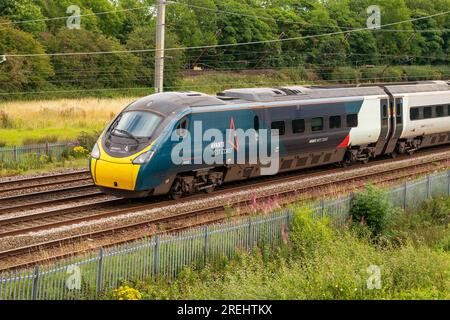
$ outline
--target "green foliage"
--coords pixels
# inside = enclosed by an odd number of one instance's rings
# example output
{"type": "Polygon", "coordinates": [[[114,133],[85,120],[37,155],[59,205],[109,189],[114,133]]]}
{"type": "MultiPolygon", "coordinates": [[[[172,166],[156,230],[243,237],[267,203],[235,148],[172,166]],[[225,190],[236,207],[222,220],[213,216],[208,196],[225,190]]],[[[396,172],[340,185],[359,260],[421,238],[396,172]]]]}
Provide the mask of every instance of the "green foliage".
{"type": "MultiPolygon", "coordinates": [[[[405,75],[405,79],[409,81],[422,81],[430,78],[435,79],[440,79],[441,77],[441,73],[437,70],[429,66],[404,66],[403,69],[405,75]]],[[[448,74],[443,77],[447,79],[449,75],[448,74]]]]}
{"type": "Polygon", "coordinates": [[[310,208],[297,208],[294,216],[290,233],[290,240],[292,241],[293,249],[301,255],[311,255],[319,248],[330,244],[333,238],[333,234],[328,225],[328,221],[326,218],[320,219],[314,219],[313,212],[310,208]]]}
{"type": "Polygon", "coordinates": [[[356,69],[349,67],[339,67],[334,69],[331,75],[331,80],[336,81],[343,83],[354,83],[358,82],[359,78],[361,77],[359,71],[356,69]]]}
{"type": "MultiPolygon", "coordinates": [[[[325,220],[313,219],[311,210],[307,208],[297,208],[289,236],[290,244],[277,250],[267,252],[262,248],[249,253],[241,253],[237,258],[217,267],[209,266],[199,269],[187,268],[173,282],[151,279],[135,283],[135,288],[140,291],[145,299],[290,299],[450,299],[450,271],[449,236],[441,238],[438,246],[421,243],[414,244],[408,236],[416,231],[405,227],[406,239],[402,246],[380,245],[365,237],[356,236],[351,230],[336,231],[331,229],[325,220]],[[373,275],[369,266],[376,266],[380,268],[380,289],[372,289],[368,287],[369,278],[373,275]]],[[[431,217],[431,213],[424,213],[429,210],[427,205],[423,213],[415,213],[431,217]]],[[[427,228],[426,224],[418,223],[417,229],[427,228]]]]}
{"type": "MultiPolygon", "coordinates": [[[[92,55],[83,55],[71,57],[70,59],[64,56],[56,56],[52,58],[53,65],[59,71],[55,78],[58,81],[68,87],[73,86],[79,88],[90,88],[95,86],[97,88],[113,88],[131,86],[135,81],[138,71],[138,60],[134,55],[127,53],[92,55]]],[[[106,37],[102,34],[85,30],[74,30],[62,29],[55,35],[50,35],[45,40],[48,49],[54,52],[75,52],[84,51],[88,52],[121,51],[126,50],[117,40],[106,37]]]]}
{"type": "Polygon", "coordinates": [[[35,34],[44,31],[46,27],[45,22],[41,20],[45,18],[42,12],[41,7],[35,4],[33,0],[0,0],[0,9],[1,15],[7,18],[12,21],[30,21],[22,26],[23,31],[29,32],[35,34]]]}
{"type": "MultiPolygon", "coordinates": [[[[43,57],[9,57],[8,60],[0,65],[0,92],[9,92],[35,90],[45,88],[49,86],[47,81],[54,73],[49,57],[43,57]]],[[[0,25],[0,53],[6,53],[41,54],[45,53],[44,47],[29,33],[14,28],[9,25],[0,25]]]]}
{"type": "Polygon", "coordinates": [[[77,139],[79,146],[80,146],[87,150],[92,150],[99,137],[101,133],[102,132],[96,131],[94,131],[90,133],[88,132],[81,132],[77,139]]]}
{"type": "MultiPolygon", "coordinates": [[[[305,0],[238,1],[234,0],[180,0],[175,4],[167,6],[166,48],[171,49],[192,46],[209,46],[263,41],[247,45],[187,50],[167,50],[166,55],[166,89],[171,90],[192,89],[181,86],[182,70],[192,70],[195,66],[208,70],[235,70],[283,68],[286,78],[353,83],[359,79],[371,82],[438,79],[448,79],[450,72],[447,62],[450,58],[450,39],[448,18],[444,15],[390,26],[384,31],[371,30],[341,34],[346,31],[365,27],[367,18],[366,8],[374,3],[367,0],[331,0],[327,1],[305,0]],[[313,78],[306,70],[294,78],[289,70],[303,67],[315,70],[313,78]],[[293,40],[278,42],[271,40],[288,38],[293,40]],[[376,68],[361,67],[368,65],[381,66],[376,68]],[[400,70],[401,65],[410,65],[400,70]]],[[[115,96],[127,94],[141,95],[150,93],[154,83],[154,52],[126,53],[122,51],[154,49],[155,29],[155,12],[152,0],[0,0],[0,54],[107,51],[121,51],[116,54],[44,57],[10,57],[0,67],[0,94],[0,99],[27,99],[41,97],[115,96]],[[44,19],[68,16],[67,9],[70,5],[78,5],[81,11],[81,30],[67,30],[66,19],[44,19]],[[63,91],[59,93],[41,95],[41,91],[63,91]],[[9,21],[27,23],[4,24],[9,21]],[[40,95],[28,94],[38,91],[40,95]]],[[[381,0],[377,3],[382,9],[382,24],[423,17],[447,10],[450,5],[450,0],[381,0]]],[[[270,72],[264,76],[271,81],[270,72]]],[[[246,86],[259,85],[248,82],[246,86]]]]}
{"type": "Polygon", "coordinates": [[[353,200],[350,214],[354,223],[359,224],[367,225],[368,228],[373,236],[378,236],[384,231],[386,226],[388,217],[393,214],[394,210],[391,202],[383,190],[369,184],[363,192],[356,194],[353,200]]]}

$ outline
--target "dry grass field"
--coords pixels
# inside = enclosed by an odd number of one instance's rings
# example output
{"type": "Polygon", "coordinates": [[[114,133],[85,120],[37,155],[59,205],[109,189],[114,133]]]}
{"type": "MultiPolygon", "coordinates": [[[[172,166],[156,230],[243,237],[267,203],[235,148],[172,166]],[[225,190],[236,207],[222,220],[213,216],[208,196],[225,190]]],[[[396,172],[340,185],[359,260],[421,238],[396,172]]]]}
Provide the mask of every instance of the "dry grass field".
{"type": "Polygon", "coordinates": [[[8,102],[0,103],[0,146],[8,146],[35,143],[62,141],[72,140],[76,138],[80,132],[85,131],[101,130],[111,120],[114,115],[125,107],[136,98],[122,98],[109,99],[101,98],[92,98],[49,100],[8,102]]]}

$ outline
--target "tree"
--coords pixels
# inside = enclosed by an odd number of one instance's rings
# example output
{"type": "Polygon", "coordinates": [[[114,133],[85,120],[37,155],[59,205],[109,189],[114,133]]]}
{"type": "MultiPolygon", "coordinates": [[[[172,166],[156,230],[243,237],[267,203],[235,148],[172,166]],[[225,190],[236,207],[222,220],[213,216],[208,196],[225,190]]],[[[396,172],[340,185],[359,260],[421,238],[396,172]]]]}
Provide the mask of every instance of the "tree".
{"type": "MultiPolygon", "coordinates": [[[[132,54],[124,52],[119,53],[66,56],[56,56],[52,57],[52,62],[57,73],[55,77],[60,86],[68,87],[87,88],[114,88],[130,86],[135,83],[139,68],[139,60],[132,54]]],[[[116,40],[111,38],[107,38],[102,34],[85,30],[74,30],[62,29],[55,35],[48,34],[44,42],[50,52],[100,52],[123,51],[127,50],[116,40]]]]}
{"type": "MultiPolygon", "coordinates": [[[[32,90],[44,88],[50,84],[47,81],[49,77],[53,75],[53,69],[50,63],[50,59],[45,55],[40,57],[8,57],[6,62],[0,64],[0,91],[5,92],[11,92],[32,90]]],[[[0,25],[0,53],[11,54],[41,54],[45,53],[44,48],[35,40],[31,34],[14,28],[10,25],[0,25]]]]}
{"type": "Polygon", "coordinates": [[[23,30],[35,34],[45,30],[46,25],[44,21],[39,21],[39,19],[45,19],[41,11],[40,7],[34,4],[32,0],[0,0],[0,9],[1,15],[7,18],[13,22],[24,21],[29,21],[26,23],[22,23],[18,26],[23,30]]]}
{"type": "MultiPolygon", "coordinates": [[[[164,84],[168,89],[173,91],[179,79],[179,71],[183,68],[184,60],[183,50],[171,50],[166,52],[165,69],[165,79],[164,84]]],[[[128,40],[126,46],[128,50],[140,50],[153,48],[155,39],[155,24],[151,24],[151,26],[137,27],[134,31],[129,34],[128,40]]],[[[154,70],[155,56],[154,52],[137,53],[136,56],[139,60],[139,79],[138,83],[141,85],[152,86],[154,85],[154,70]]],[[[174,48],[179,47],[177,36],[173,33],[170,32],[166,34],[166,48],[174,48]]]]}

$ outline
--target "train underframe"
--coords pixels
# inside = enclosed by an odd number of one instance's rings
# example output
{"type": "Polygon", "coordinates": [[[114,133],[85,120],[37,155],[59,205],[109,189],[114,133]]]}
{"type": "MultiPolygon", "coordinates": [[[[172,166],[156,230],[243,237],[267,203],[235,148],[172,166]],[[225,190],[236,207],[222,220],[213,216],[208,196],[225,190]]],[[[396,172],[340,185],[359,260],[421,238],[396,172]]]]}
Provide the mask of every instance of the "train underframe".
{"type": "MultiPolygon", "coordinates": [[[[347,166],[357,163],[367,163],[372,159],[382,155],[389,155],[393,157],[404,154],[411,154],[420,149],[428,147],[446,144],[450,143],[450,132],[424,136],[419,136],[407,139],[398,139],[395,145],[394,151],[388,154],[377,154],[376,144],[372,144],[364,146],[358,146],[341,149],[282,157],[280,160],[280,172],[292,171],[329,164],[339,164],[343,166],[347,166]]],[[[172,198],[177,199],[186,194],[191,194],[203,191],[208,193],[213,191],[219,186],[225,183],[253,178],[261,175],[261,167],[258,165],[229,165],[231,166],[212,167],[179,174],[175,177],[172,186],[168,192],[172,198]]]]}

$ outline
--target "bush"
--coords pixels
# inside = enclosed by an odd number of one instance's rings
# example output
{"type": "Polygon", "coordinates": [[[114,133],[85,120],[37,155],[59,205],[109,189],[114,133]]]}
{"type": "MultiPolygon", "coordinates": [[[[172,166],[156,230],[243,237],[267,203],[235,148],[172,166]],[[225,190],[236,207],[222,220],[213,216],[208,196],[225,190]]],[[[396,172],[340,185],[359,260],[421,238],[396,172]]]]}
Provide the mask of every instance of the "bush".
{"type": "Polygon", "coordinates": [[[329,222],[327,218],[318,219],[313,216],[313,211],[309,208],[302,207],[296,210],[293,220],[289,237],[295,252],[296,252],[303,256],[314,255],[315,251],[326,245],[330,244],[333,237],[333,234],[331,230],[328,226],[329,222]]]}
{"type": "Polygon", "coordinates": [[[450,221],[450,202],[448,198],[440,198],[434,199],[429,200],[425,203],[424,208],[425,213],[429,216],[429,220],[432,224],[439,225],[447,225],[450,221]]]}
{"type": "Polygon", "coordinates": [[[90,153],[91,152],[82,146],[77,146],[72,149],[71,154],[74,158],[87,158],[89,155],[90,153]]]}
{"type": "Polygon", "coordinates": [[[366,190],[356,195],[353,201],[352,207],[350,211],[351,218],[354,223],[366,224],[371,232],[372,236],[378,236],[385,230],[387,219],[394,211],[393,206],[391,202],[383,191],[369,184],[366,188],[366,190]]]}
{"type": "Polygon", "coordinates": [[[85,131],[81,132],[77,138],[78,143],[79,145],[87,150],[92,150],[99,137],[101,133],[100,131],[93,131],[92,133],[84,132],[85,131]]]}
{"type": "Polygon", "coordinates": [[[115,299],[120,300],[141,300],[142,298],[142,294],[137,290],[128,286],[122,286],[115,290],[114,289],[113,295],[115,299]]]}

